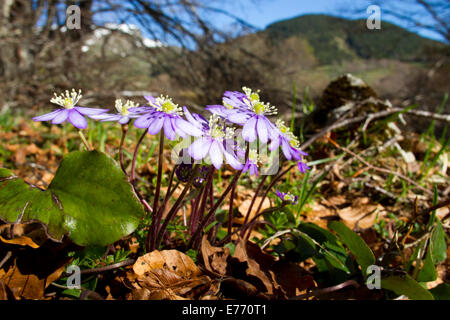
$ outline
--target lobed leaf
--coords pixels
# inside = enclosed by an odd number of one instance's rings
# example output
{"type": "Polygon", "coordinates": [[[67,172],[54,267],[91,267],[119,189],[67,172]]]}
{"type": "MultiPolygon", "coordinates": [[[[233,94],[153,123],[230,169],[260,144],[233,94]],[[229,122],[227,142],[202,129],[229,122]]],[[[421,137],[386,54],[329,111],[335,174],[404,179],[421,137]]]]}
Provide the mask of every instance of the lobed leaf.
{"type": "Polygon", "coordinates": [[[28,184],[14,175],[10,170],[0,169],[0,220],[10,223],[20,222],[24,223],[39,222],[43,224],[50,238],[59,242],[67,233],[73,242],[81,246],[94,245],[104,246],[112,243],[135,230],[144,214],[144,210],[126,177],[113,160],[102,153],[95,151],[84,152],[78,151],[71,153],[64,157],[53,180],[47,190],[42,190],[28,184]]]}

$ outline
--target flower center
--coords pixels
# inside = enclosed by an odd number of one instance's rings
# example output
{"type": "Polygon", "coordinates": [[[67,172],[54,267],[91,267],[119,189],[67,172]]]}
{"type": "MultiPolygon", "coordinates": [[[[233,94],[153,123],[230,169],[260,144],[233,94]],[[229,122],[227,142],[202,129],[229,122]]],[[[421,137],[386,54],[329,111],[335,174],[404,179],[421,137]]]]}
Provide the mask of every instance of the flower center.
{"type": "Polygon", "coordinates": [[[258,163],[260,159],[256,149],[250,149],[249,151],[249,155],[248,157],[251,162],[255,164],[257,164],[258,163]]]}
{"type": "Polygon", "coordinates": [[[209,124],[209,129],[210,127],[209,133],[210,135],[213,139],[221,141],[225,139],[229,139],[232,138],[235,129],[227,127],[225,129],[223,123],[221,123],[220,119],[217,115],[213,115],[210,117],[209,124]]]}
{"type": "Polygon", "coordinates": [[[163,112],[167,114],[174,114],[183,115],[182,108],[180,108],[177,103],[176,105],[172,100],[172,99],[167,96],[165,97],[161,95],[160,97],[156,98],[156,102],[151,104],[153,107],[159,111],[163,112]]]}
{"type": "Polygon", "coordinates": [[[71,92],[67,91],[66,89],[65,93],[59,96],[55,93],[54,92],[54,97],[49,101],[67,109],[71,109],[74,108],[75,104],[82,98],[81,91],[80,89],[77,93],[73,88],[71,92]]]}
{"type": "Polygon", "coordinates": [[[68,109],[74,108],[73,107],[73,100],[69,98],[65,98],[64,101],[64,107],[68,109]]]}
{"type": "Polygon", "coordinates": [[[167,113],[171,113],[176,109],[176,105],[170,101],[167,101],[163,103],[162,106],[163,111],[167,113]]]}
{"type": "Polygon", "coordinates": [[[284,195],[283,200],[286,201],[293,201],[291,202],[295,201],[295,196],[290,193],[286,193],[288,194],[284,195]]]}
{"type": "Polygon", "coordinates": [[[121,116],[126,116],[130,113],[128,109],[135,107],[138,107],[138,104],[133,102],[129,100],[127,100],[125,104],[123,104],[121,99],[116,99],[115,103],[115,107],[119,114],[123,115],[121,116]]]}
{"type": "Polygon", "coordinates": [[[253,106],[253,107],[256,114],[264,114],[265,110],[265,106],[262,103],[258,102],[253,106]]]}
{"type": "Polygon", "coordinates": [[[221,139],[225,136],[225,132],[223,132],[223,131],[219,126],[215,126],[211,131],[211,137],[213,137],[215,139],[221,139]]]}
{"type": "Polygon", "coordinates": [[[245,87],[242,88],[245,94],[247,99],[243,99],[248,108],[254,112],[259,115],[270,115],[277,114],[277,110],[275,106],[271,106],[269,105],[271,104],[262,102],[261,103],[259,94],[256,92],[252,92],[253,91],[249,88],[245,87]]]}

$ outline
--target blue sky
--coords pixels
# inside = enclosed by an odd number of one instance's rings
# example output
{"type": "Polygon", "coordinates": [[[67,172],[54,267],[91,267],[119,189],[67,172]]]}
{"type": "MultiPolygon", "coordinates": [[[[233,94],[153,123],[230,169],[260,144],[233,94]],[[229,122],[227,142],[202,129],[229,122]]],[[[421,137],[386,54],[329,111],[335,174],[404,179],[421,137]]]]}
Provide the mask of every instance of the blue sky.
{"type": "MultiPolygon", "coordinates": [[[[300,15],[318,13],[350,18],[367,18],[366,8],[371,4],[377,3],[377,0],[210,0],[207,4],[213,7],[219,8],[231,13],[252,25],[260,29],[264,29],[267,25],[280,20],[292,18],[300,15]]],[[[386,9],[396,6],[396,11],[409,16],[408,10],[414,12],[416,19],[426,22],[431,20],[429,16],[423,8],[413,4],[417,0],[383,0],[390,5],[386,9]]],[[[381,5],[381,28],[383,28],[383,21],[388,21],[394,23],[411,31],[418,33],[422,36],[442,41],[443,39],[439,34],[426,30],[421,30],[415,29],[412,25],[388,15],[383,9],[383,5],[381,5]]],[[[214,14],[211,18],[215,25],[224,30],[232,31],[231,20],[224,15],[214,14]]],[[[118,17],[114,14],[101,14],[100,22],[111,22],[118,23],[118,17]]],[[[129,20],[126,22],[137,24],[137,21],[129,20]]],[[[441,0],[445,2],[449,0],[441,0]]]]}
{"type": "MultiPolygon", "coordinates": [[[[268,25],[276,21],[286,19],[305,14],[319,13],[357,18],[363,18],[368,16],[364,9],[369,5],[377,1],[359,0],[230,0],[219,1],[223,3],[223,8],[231,12],[255,26],[262,29],[268,25]]],[[[418,33],[423,36],[439,40],[442,39],[439,35],[429,31],[419,31],[415,30],[403,22],[393,17],[383,13],[383,6],[381,6],[381,28],[383,20],[391,22],[418,33]]],[[[404,1],[398,1],[397,5],[400,10],[405,6],[405,10],[415,8],[411,5],[407,5],[404,1]]],[[[226,24],[227,19],[223,18],[217,22],[226,24]]],[[[427,16],[424,12],[420,17],[426,21],[427,16]]],[[[391,4],[396,1],[390,0],[388,2],[391,4]]],[[[419,11],[423,8],[417,8],[419,11]]]]}

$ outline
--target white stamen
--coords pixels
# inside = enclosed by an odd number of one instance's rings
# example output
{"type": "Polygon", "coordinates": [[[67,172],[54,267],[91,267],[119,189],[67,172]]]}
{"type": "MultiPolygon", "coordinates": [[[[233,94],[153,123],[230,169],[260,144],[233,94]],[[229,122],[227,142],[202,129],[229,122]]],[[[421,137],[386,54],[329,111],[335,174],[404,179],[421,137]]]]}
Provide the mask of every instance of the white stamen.
{"type": "Polygon", "coordinates": [[[82,97],[80,89],[77,93],[73,88],[71,92],[70,93],[67,89],[63,95],[62,93],[59,97],[56,93],[54,93],[54,97],[50,100],[50,102],[58,105],[63,107],[67,109],[72,109],[78,102],[82,97]]]}
{"type": "Polygon", "coordinates": [[[260,162],[260,156],[258,154],[256,149],[250,149],[249,152],[249,156],[248,156],[250,161],[255,164],[259,164],[257,163],[260,162]]]}
{"type": "Polygon", "coordinates": [[[244,99],[244,103],[247,105],[248,109],[256,113],[256,114],[265,115],[273,115],[277,114],[277,109],[275,106],[271,106],[269,103],[265,103],[260,101],[259,93],[259,89],[257,92],[252,92],[251,88],[243,87],[242,89],[246,95],[248,99],[244,99]]]}
{"type": "Polygon", "coordinates": [[[165,98],[162,94],[160,97],[156,98],[156,102],[154,103],[150,103],[151,107],[152,106],[159,111],[164,112],[168,114],[177,114],[181,116],[183,115],[183,112],[181,107],[180,107],[172,101],[172,99],[167,96],[165,98]]]}
{"type": "Polygon", "coordinates": [[[140,105],[129,100],[127,100],[125,104],[123,104],[121,99],[116,99],[115,102],[115,107],[118,112],[119,113],[124,116],[128,115],[129,113],[129,109],[134,107],[138,107],[140,105]]]}
{"type": "Polygon", "coordinates": [[[221,120],[220,122],[220,117],[214,114],[214,115],[210,116],[209,123],[209,135],[213,138],[217,140],[222,141],[226,139],[231,139],[234,135],[234,129],[226,126],[224,131],[224,125],[221,120]]]}

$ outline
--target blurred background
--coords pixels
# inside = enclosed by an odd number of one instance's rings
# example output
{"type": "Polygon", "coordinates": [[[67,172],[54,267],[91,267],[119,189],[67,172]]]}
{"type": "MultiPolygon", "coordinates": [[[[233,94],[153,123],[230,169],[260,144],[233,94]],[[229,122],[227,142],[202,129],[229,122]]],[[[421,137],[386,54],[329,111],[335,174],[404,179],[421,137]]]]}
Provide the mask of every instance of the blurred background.
{"type": "Polygon", "coordinates": [[[419,108],[437,113],[440,105],[448,113],[449,108],[441,103],[445,94],[449,92],[450,54],[450,2],[429,0],[368,1],[294,0],[247,0],[243,1],[187,0],[1,0],[0,5],[0,112],[19,110],[26,111],[51,108],[49,100],[53,93],[72,88],[82,89],[84,93],[83,105],[112,107],[116,97],[129,97],[139,101],[144,94],[168,94],[174,97],[176,102],[198,109],[205,105],[219,103],[224,90],[239,90],[244,86],[262,90],[262,97],[283,110],[290,110],[293,104],[302,105],[297,109],[299,118],[311,111],[304,106],[319,106],[326,104],[322,91],[336,78],[348,73],[362,80],[381,98],[388,99],[395,107],[406,107],[417,103],[419,108]],[[369,29],[366,21],[374,13],[367,8],[371,5],[378,5],[381,29],[369,29]],[[66,11],[72,4],[78,6],[73,10],[66,11]]]}

